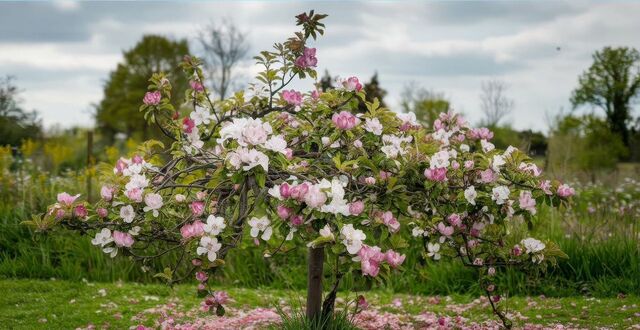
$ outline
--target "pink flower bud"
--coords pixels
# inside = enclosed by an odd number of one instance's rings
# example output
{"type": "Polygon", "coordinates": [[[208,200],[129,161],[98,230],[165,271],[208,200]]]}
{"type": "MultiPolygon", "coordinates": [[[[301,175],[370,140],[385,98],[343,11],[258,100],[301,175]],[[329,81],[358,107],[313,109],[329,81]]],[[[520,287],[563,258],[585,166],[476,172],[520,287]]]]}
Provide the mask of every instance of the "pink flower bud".
{"type": "Polygon", "coordinates": [[[349,211],[351,215],[356,216],[362,213],[364,210],[365,205],[363,201],[355,201],[349,204],[349,211]]]}
{"type": "Polygon", "coordinates": [[[145,93],[143,100],[144,105],[157,105],[160,103],[161,99],[162,96],[160,91],[152,91],[154,92],[149,92],[145,93]]]}
{"type": "Polygon", "coordinates": [[[291,214],[292,210],[289,208],[283,205],[278,205],[277,209],[277,213],[279,217],[283,219],[287,219],[291,214]]]}
{"type": "Polygon", "coordinates": [[[292,225],[295,226],[299,226],[303,224],[304,222],[304,220],[302,216],[300,215],[294,215],[296,216],[292,216],[290,220],[292,225]]]}
{"type": "Polygon", "coordinates": [[[104,208],[98,208],[96,211],[97,215],[101,218],[103,218],[107,217],[108,213],[108,210],[104,208]]]}
{"type": "Polygon", "coordinates": [[[196,272],[195,276],[198,281],[200,282],[204,282],[208,280],[208,275],[205,273],[201,271],[197,272],[196,272]]]}
{"type": "Polygon", "coordinates": [[[76,217],[84,219],[88,214],[88,212],[85,206],[83,205],[78,205],[74,208],[73,212],[76,217]]]}
{"type": "Polygon", "coordinates": [[[280,195],[284,198],[289,198],[290,196],[290,187],[288,183],[282,183],[284,184],[280,185],[279,192],[280,190],[280,195]]]}

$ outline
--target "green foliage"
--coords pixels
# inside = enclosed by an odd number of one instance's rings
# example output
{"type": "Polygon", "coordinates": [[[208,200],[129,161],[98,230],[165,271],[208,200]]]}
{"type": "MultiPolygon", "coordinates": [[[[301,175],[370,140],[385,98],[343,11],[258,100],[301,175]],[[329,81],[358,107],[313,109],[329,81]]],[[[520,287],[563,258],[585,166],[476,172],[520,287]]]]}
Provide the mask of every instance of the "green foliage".
{"type": "Polygon", "coordinates": [[[601,108],[605,112],[608,124],[613,132],[620,135],[625,146],[629,146],[629,130],[628,125],[631,118],[631,104],[637,97],[640,90],[640,52],[633,48],[625,47],[605,47],[593,55],[593,64],[579,77],[579,85],[572,93],[571,101],[574,107],[587,104],[601,108]]]}
{"type": "Polygon", "coordinates": [[[576,116],[571,115],[564,117],[560,116],[549,140],[549,152],[548,157],[549,169],[554,172],[567,173],[571,171],[579,171],[592,175],[600,170],[610,170],[615,168],[619,160],[627,155],[627,151],[620,136],[610,130],[606,122],[593,115],[576,116]]]}
{"type": "Polygon", "coordinates": [[[424,125],[431,125],[438,117],[440,113],[447,113],[450,109],[450,101],[441,93],[431,91],[412,83],[405,86],[401,96],[401,105],[403,112],[407,113],[411,112],[415,113],[417,121],[424,125]]]}
{"type": "Polygon", "coordinates": [[[377,71],[371,78],[369,82],[363,85],[363,90],[365,91],[366,97],[364,101],[360,101],[358,105],[358,112],[362,113],[366,113],[368,111],[366,102],[374,102],[374,100],[377,100],[379,107],[386,107],[384,101],[387,91],[381,88],[379,83],[377,71]]]}
{"type": "Polygon", "coordinates": [[[505,149],[510,146],[514,146],[533,157],[538,156],[545,156],[547,149],[547,138],[542,133],[529,130],[519,131],[514,129],[507,125],[503,125],[499,126],[489,127],[494,134],[493,142],[497,148],[505,149]]]}
{"type": "MultiPolygon", "coordinates": [[[[187,78],[182,74],[179,66],[184,56],[190,52],[186,40],[173,41],[161,36],[147,35],[131,49],[124,53],[124,59],[110,75],[104,89],[104,97],[97,108],[96,121],[98,129],[107,137],[112,140],[116,133],[123,133],[128,137],[132,137],[144,140],[151,138],[161,138],[162,136],[158,129],[148,125],[142,113],[138,110],[149,85],[149,78],[154,74],[163,72],[171,82],[172,93],[169,100],[174,109],[178,109],[188,85],[187,78]]],[[[168,118],[172,113],[162,113],[168,118]]]]}
{"type": "Polygon", "coordinates": [[[355,330],[360,329],[351,322],[347,310],[343,310],[335,313],[329,318],[322,318],[310,319],[305,315],[304,310],[300,308],[288,313],[281,308],[278,308],[278,313],[282,319],[282,323],[280,324],[269,327],[270,330],[282,329],[283,330],[297,330],[301,329],[314,330],[355,330]]]}
{"type": "Polygon", "coordinates": [[[42,133],[41,125],[37,118],[37,114],[35,111],[31,112],[26,111],[20,107],[18,95],[19,91],[12,81],[12,77],[0,78],[0,146],[8,145],[15,146],[19,146],[24,140],[31,139],[35,139],[40,137],[42,133]]]}

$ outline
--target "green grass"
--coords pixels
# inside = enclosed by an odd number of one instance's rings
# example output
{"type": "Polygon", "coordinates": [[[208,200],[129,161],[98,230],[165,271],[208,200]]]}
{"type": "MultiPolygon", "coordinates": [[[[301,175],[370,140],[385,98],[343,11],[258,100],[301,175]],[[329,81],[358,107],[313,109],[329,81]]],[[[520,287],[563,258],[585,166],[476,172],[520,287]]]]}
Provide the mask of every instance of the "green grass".
{"type": "MultiPolygon", "coordinates": [[[[183,311],[194,310],[201,300],[196,297],[194,287],[189,285],[181,285],[171,288],[163,285],[126,283],[102,283],[26,280],[0,280],[0,329],[73,329],[77,327],[85,327],[90,323],[100,327],[108,324],[111,328],[120,329],[139,324],[131,321],[132,317],[149,308],[170,302],[177,303],[175,309],[183,311]]],[[[508,312],[518,312],[528,318],[527,323],[547,325],[559,323],[588,328],[606,327],[613,328],[629,328],[640,322],[640,299],[637,295],[621,298],[596,298],[574,297],[567,298],[517,297],[507,299],[504,306],[508,312]]],[[[440,298],[441,303],[434,303],[429,297],[397,294],[387,291],[373,291],[365,294],[371,305],[388,312],[414,315],[427,311],[454,316],[454,309],[474,301],[477,297],[465,295],[455,295],[440,298]],[[392,302],[398,298],[402,303],[402,307],[395,307],[392,302]]],[[[229,306],[237,309],[261,307],[292,306],[301,306],[304,299],[302,291],[266,289],[225,288],[233,299],[229,306]]],[[[481,304],[463,310],[461,315],[472,320],[492,319],[491,310],[481,304]]],[[[526,321],[516,320],[515,325],[522,325],[526,321]]],[[[145,325],[151,325],[153,320],[145,320],[145,325]]],[[[343,292],[339,297],[346,299],[347,295],[343,292]]]]}

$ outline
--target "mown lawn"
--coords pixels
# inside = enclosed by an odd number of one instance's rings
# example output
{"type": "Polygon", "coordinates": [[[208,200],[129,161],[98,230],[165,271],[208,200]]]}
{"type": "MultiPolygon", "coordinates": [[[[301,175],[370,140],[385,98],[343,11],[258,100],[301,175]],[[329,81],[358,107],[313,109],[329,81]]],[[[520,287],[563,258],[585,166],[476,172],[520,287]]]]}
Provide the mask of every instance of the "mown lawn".
{"type": "MultiPolygon", "coordinates": [[[[200,299],[195,296],[194,286],[182,285],[172,288],[161,285],[143,285],[132,283],[94,283],[84,282],[20,280],[0,280],[0,329],[73,329],[93,325],[97,328],[125,329],[141,324],[153,326],[163,311],[170,311],[185,319],[196,317],[212,317],[197,311],[200,299]]],[[[552,325],[559,324],[590,329],[597,328],[626,329],[640,326],[640,299],[637,295],[614,298],[601,299],[582,297],[563,298],[527,297],[512,297],[504,304],[515,318],[515,325],[531,324],[552,325]]],[[[450,316],[459,315],[475,322],[484,321],[493,317],[485,301],[468,296],[433,297],[415,296],[379,291],[365,293],[374,311],[381,314],[387,312],[406,319],[425,313],[450,316]]],[[[248,310],[260,307],[271,308],[287,306],[299,309],[303,302],[303,292],[282,290],[264,289],[225,288],[233,300],[228,305],[232,315],[235,311],[248,310]]],[[[352,294],[342,294],[342,299],[356,297],[352,294]]]]}

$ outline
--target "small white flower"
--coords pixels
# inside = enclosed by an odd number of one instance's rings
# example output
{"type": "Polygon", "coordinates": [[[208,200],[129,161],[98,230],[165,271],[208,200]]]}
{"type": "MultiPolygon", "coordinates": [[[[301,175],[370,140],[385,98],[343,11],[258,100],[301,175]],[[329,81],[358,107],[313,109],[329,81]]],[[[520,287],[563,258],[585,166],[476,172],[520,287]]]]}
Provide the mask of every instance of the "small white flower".
{"type": "Polygon", "coordinates": [[[440,253],[439,255],[440,248],[440,244],[436,243],[428,243],[427,245],[428,253],[427,255],[435,260],[439,260],[441,257],[440,253]]]}
{"type": "Polygon", "coordinates": [[[193,123],[197,126],[203,124],[208,125],[214,117],[207,109],[198,107],[194,111],[190,113],[190,118],[195,122],[193,123]]]}
{"type": "Polygon", "coordinates": [[[461,144],[460,147],[460,149],[461,151],[466,153],[470,151],[470,149],[469,145],[465,144],[461,144]]]}
{"type": "Polygon", "coordinates": [[[487,153],[495,149],[495,148],[494,144],[491,143],[486,140],[482,139],[481,142],[482,150],[486,153],[487,153]]]}
{"type": "Polygon", "coordinates": [[[492,199],[497,203],[495,204],[501,205],[505,203],[508,200],[510,192],[507,186],[497,186],[492,189],[492,199]]]}
{"type": "Polygon", "coordinates": [[[158,194],[154,193],[148,193],[150,194],[146,194],[144,200],[146,205],[143,209],[144,212],[152,211],[154,217],[156,217],[160,214],[158,210],[163,206],[163,203],[162,196],[158,194]]]}
{"type": "Polygon", "coordinates": [[[137,174],[133,174],[130,178],[130,181],[125,185],[125,189],[127,190],[131,190],[137,188],[142,189],[146,188],[149,184],[149,180],[145,177],[147,176],[137,174]]]}
{"type": "Polygon", "coordinates": [[[491,164],[492,169],[496,172],[499,173],[502,166],[506,164],[506,162],[503,156],[499,155],[494,155],[491,164]]]}
{"type": "Polygon", "coordinates": [[[476,205],[475,199],[477,198],[477,193],[474,186],[471,186],[464,190],[464,196],[468,203],[472,205],[476,205]]]}
{"type": "Polygon", "coordinates": [[[263,146],[267,149],[275,152],[279,152],[286,155],[287,143],[281,135],[275,135],[265,142],[263,146]]]}
{"type": "Polygon", "coordinates": [[[207,254],[208,261],[214,262],[217,258],[217,253],[220,249],[222,245],[218,241],[216,237],[203,236],[200,240],[200,245],[198,246],[196,251],[198,255],[202,255],[207,254]]]}
{"type": "Polygon", "coordinates": [[[412,229],[412,236],[415,237],[419,237],[424,235],[425,234],[425,230],[417,226],[412,229]]]}
{"type": "Polygon", "coordinates": [[[366,239],[366,236],[362,230],[355,229],[352,224],[348,224],[343,226],[341,230],[341,235],[343,239],[342,242],[346,247],[348,252],[351,254],[357,254],[362,246],[362,241],[366,239]]]}
{"type": "Polygon", "coordinates": [[[441,150],[436,153],[431,157],[430,162],[430,167],[431,169],[440,168],[446,168],[450,165],[450,161],[449,160],[450,156],[449,152],[445,150],[441,150]]]}
{"type": "Polygon", "coordinates": [[[383,126],[377,118],[369,119],[371,118],[366,118],[365,120],[364,129],[369,132],[373,133],[375,135],[381,135],[383,130],[383,126]]]}
{"type": "Polygon", "coordinates": [[[265,216],[260,218],[254,217],[248,222],[251,227],[250,234],[252,238],[257,238],[261,231],[262,233],[261,239],[268,241],[273,233],[273,229],[270,225],[270,220],[265,216]]]}
{"type": "Polygon", "coordinates": [[[99,245],[102,247],[112,242],[113,242],[112,234],[110,230],[107,228],[103,228],[100,232],[96,233],[95,238],[91,240],[91,243],[96,246],[99,245]]]}
{"type": "Polygon", "coordinates": [[[220,217],[217,217],[213,215],[209,215],[207,219],[206,223],[203,227],[204,231],[212,235],[219,235],[226,226],[224,218],[220,217]]]}
{"type": "Polygon", "coordinates": [[[135,216],[135,212],[132,206],[131,205],[127,205],[120,208],[120,216],[123,220],[126,223],[130,223],[134,220],[135,216]]]}
{"type": "Polygon", "coordinates": [[[522,246],[524,246],[526,254],[533,254],[542,251],[546,247],[544,243],[534,238],[526,238],[521,241],[522,246]]]}
{"type": "Polygon", "coordinates": [[[334,236],[329,225],[327,224],[321,229],[320,229],[319,233],[321,237],[326,238],[334,239],[334,236]]]}

